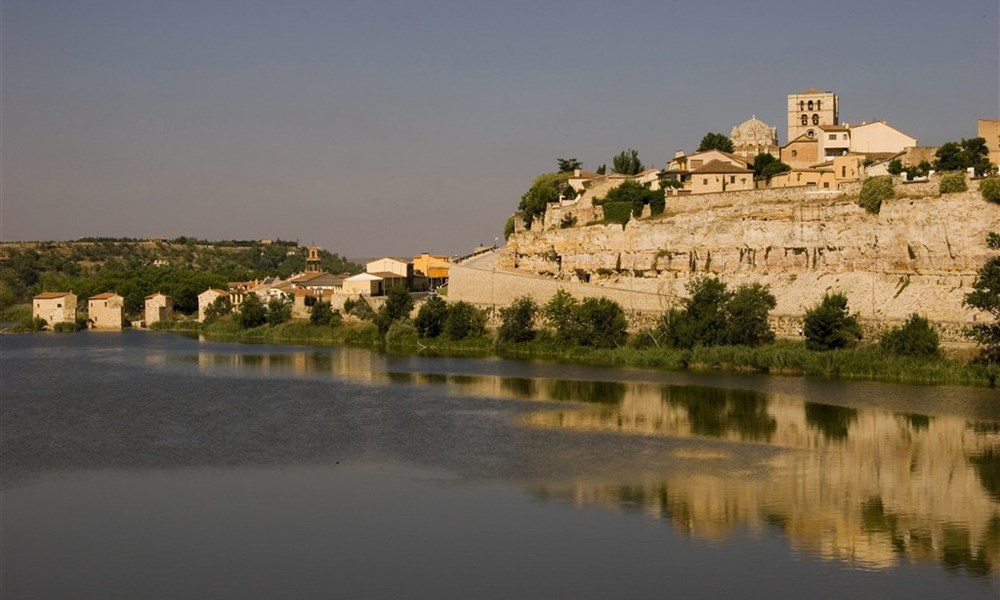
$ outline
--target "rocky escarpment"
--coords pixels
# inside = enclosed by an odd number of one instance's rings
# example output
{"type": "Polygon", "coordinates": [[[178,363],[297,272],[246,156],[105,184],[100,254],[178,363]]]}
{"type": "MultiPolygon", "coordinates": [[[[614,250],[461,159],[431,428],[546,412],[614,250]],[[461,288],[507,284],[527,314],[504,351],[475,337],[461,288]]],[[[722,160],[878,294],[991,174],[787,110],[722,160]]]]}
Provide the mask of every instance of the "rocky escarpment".
{"type": "Polygon", "coordinates": [[[867,214],[850,196],[811,195],[805,192],[719,194],[668,200],[665,215],[631,221],[626,225],[595,225],[564,228],[548,227],[514,233],[498,259],[497,267],[612,288],[634,290],[650,300],[649,310],[662,309],[665,297],[673,301],[686,295],[685,285],[693,278],[712,273],[733,285],[751,282],[768,284],[778,300],[775,315],[799,316],[827,292],[838,291],[847,294],[851,308],[866,319],[896,321],[916,312],[940,322],[971,322],[985,316],[962,306],[979,269],[993,252],[985,245],[988,231],[1000,231],[1000,207],[983,201],[973,181],[968,192],[943,195],[923,195],[928,187],[905,189],[909,196],[886,201],[878,215],[867,214]]]}

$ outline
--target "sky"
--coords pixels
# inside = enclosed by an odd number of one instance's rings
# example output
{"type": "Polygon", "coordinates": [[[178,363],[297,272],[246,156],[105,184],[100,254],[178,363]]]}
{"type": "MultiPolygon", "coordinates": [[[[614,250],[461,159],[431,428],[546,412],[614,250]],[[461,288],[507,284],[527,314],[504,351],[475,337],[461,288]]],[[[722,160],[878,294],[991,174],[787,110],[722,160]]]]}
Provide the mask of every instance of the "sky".
{"type": "Polygon", "coordinates": [[[926,1],[832,0],[675,2],[667,0],[569,1],[273,0],[0,0],[0,241],[61,240],[88,236],[296,240],[351,257],[434,253],[461,254],[502,237],[503,225],[537,174],[555,170],[557,158],[579,158],[589,170],[631,147],[645,164],[662,168],[678,148],[693,152],[705,132],[728,132],[753,115],[778,127],[779,142],[786,143],[785,96],[813,87],[839,94],[842,123],[881,118],[929,146],[976,135],[976,118],[1000,118],[1000,4],[995,0],[926,1]]]}

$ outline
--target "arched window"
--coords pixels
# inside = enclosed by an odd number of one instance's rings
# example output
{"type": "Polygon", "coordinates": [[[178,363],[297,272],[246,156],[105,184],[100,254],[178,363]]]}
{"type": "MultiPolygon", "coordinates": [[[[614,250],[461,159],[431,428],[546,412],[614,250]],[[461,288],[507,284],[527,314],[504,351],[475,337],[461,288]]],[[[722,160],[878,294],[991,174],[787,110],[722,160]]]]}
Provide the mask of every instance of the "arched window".
{"type": "Polygon", "coordinates": [[[808,125],[808,116],[804,114],[801,117],[801,125],[805,126],[808,125]]]}
{"type": "Polygon", "coordinates": [[[812,121],[813,125],[818,125],[820,121],[819,115],[817,114],[813,114],[812,117],[812,121]]]}
{"type": "Polygon", "coordinates": [[[817,100],[816,103],[816,110],[821,110],[821,100],[817,100]]]}
{"type": "Polygon", "coordinates": [[[800,100],[800,111],[805,111],[805,102],[800,100]]]}
{"type": "Polygon", "coordinates": [[[814,103],[811,99],[809,102],[808,100],[808,110],[812,111],[814,108],[814,103]]]}

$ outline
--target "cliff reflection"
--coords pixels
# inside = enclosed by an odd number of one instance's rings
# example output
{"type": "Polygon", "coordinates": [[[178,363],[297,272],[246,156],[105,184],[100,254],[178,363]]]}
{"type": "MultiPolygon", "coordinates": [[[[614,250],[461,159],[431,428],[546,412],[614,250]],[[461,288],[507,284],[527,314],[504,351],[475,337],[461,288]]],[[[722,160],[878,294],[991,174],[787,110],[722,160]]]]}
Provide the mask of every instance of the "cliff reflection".
{"type": "Polygon", "coordinates": [[[558,501],[641,513],[666,522],[687,536],[717,540],[738,532],[780,531],[797,548],[826,558],[876,570],[904,561],[936,561],[949,570],[977,576],[1000,572],[1000,424],[950,415],[933,416],[807,402],[800,398],[742,390],[636,383],[580,381],[393,371],[390,359],[376,353],[343,351],[261,355],[200,353],[197,362],[202,369],[214,371],[249,368],[261,371],[330,376],[373,383],[439,386],[444,393],[554,402],[522,417],[524,425],[536,428],[666,437],[681,443],[664,446],[671,458],[666,472],[644,474],[631,481],[576,480],[566,483],[532,483],[532,491],[540,501],[558,501]],[[741,456],[740,447],[767,445],[780,451],[741,456]]]}

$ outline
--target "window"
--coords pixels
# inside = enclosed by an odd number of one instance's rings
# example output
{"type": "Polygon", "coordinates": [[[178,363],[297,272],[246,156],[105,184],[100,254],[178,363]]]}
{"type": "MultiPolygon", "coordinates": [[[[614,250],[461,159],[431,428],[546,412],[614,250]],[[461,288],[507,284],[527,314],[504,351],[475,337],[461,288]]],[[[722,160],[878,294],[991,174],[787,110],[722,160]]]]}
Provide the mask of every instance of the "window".
{"type": "Polygon", "coordinates": [[[821,100],[817,100],[816,103],[816,110],[821,110],[821,100]]]}
{"type": "Polygon", "coordinates": [[[846,166],[842,166],[842,171],[841,178],[846,177],[846,166]]]}
{"type": "Polygon", "coordinates": [[[703,185],[708,185],[708,180],[707,178],[703,178],[703,185]]]}
{"type": "Polygon", "coordinates": [[[848,134],[846,133],[844,133],[842,137],[843,140],[848,140],[848,134]]]}
{"type": "Polygon", "coordinates": [[[828,139],[831,140],[835,140],[837,139],[837,135],[835,134],[829,134],[828,139]]]}
{"type": "Polygon", "coordinates": [[[824,188],[829,188],[829,182],[824,182],[823,185],[824,188]]]}
{"type": "Polygon", "coordinates": [[[57,303],[57,308],[62,308],[62,304],[61,303],[57,303]]]}
{"type": "Polygon", "coordinates": [[[808,106],[808,110],[812,111],[814,108],[814,102],[811,100],[809,100],[807,106],[808,106]]]}
{"type": "Polygon", "coordinates": [[[797,157],[797,150],[792,150],[791,152],[791,156],[793,157],[797,157]]]}
{"type": "Polygon", "coordinates": [[[800,101],[799,104],[800,111],[805,111],[805,103],[804,101],[800,101]]]}
{"type": "Polygon", "coordinates": [[[806,132],[806,134],[809,139],[813,139],[815,137],[815,133],[814,130],[810,129],[806,132]]]}
{"type": "Polygon", "coordinates": [[[813,114],[812,117],[812,121],[813,125],[818,125],[820,121],[819,116],[818,114],[813,114]]]}
{"type": "Polygon", "coordinates": [[[730,179],[730,183],[734,183],[736,182],[736,178],[735,176],[731,176],[730,179]]]}
{"type": "Polygon", "coordinates": [[[808,125],[808,116],[804,114],[801,117],[801,125],[805,126],[808,125]]]}

